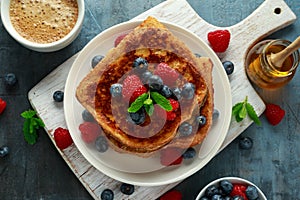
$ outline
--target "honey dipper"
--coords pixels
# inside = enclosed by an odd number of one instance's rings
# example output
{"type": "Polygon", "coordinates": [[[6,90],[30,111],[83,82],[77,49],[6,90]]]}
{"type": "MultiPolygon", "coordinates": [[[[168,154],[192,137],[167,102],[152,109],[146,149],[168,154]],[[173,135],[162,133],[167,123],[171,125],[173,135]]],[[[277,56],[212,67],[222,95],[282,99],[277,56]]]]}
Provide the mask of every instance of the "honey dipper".
{"type": "Polygon", "coordinates": [[[281,51],[277,53],[272,53],[268,56],[268,60],[270,64],[271,62],[276,68],[280,69],[282,66],[287,57],[289,56],[295,51],[300,48],[300,36],[297,36],[299,37],[295,40],[284,49],[281,51]]]}

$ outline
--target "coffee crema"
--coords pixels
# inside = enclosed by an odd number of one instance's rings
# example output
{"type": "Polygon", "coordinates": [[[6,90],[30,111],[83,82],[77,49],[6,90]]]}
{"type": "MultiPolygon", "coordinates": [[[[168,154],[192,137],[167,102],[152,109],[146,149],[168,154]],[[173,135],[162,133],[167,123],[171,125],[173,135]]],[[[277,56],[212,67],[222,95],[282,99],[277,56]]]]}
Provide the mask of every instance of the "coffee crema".
{"type": "Polygon", "coordinates": [[[44,43],[42,44],[58,41],[69,33],[75,25],[78,17],[78,7],[77,0],[11,0],[10,7],[10,16],[11,22],[14,27],[19,34],[26,39],[33,42],[38,43],[44,43]]]}

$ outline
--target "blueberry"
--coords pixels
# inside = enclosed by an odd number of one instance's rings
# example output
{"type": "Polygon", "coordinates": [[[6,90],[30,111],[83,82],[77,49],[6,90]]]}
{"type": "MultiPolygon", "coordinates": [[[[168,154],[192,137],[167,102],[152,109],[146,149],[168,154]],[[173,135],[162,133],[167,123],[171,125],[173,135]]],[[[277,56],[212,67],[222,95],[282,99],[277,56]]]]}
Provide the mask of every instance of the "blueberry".
{"type": "Polygon", "coordinates": [[[178,88],[174,88],[173,91],[172,91],[175,96],[177,100],[181,100],[182,95],[181,94],[181,89],[177,87],[178,88]]]}
{"type": "Polygon", "coordinates": [[[207,120],[205,116],[201,115],[196,117],[196,121],[200,127],[204,125],[205,125],[207,120]]]}
{"type": "Polygon", "coordinates": [[[233,199],[229,196],[226,196],[222,199],[225,200],[231,200],[233,199]]]}
{"type": "Polygon", "coordinates": [[[6,86],[13,86],[17,83],[17,79],[14,73],[9,73],[5,75],[4,78],[4,82],[6,86]]]}
{"type": "Polygon", "coordinates": [[[187,83],[183,85],[182,91],[181,93],[183,98],[190,99],[192,99],[194,96],[195,91],[195,87],[194,84],[190,83],[187,83]]]}
{"type": "Polygon", "coordinates": [[[183,156],[184,159],[189,159],[194,158],[196,154],[196,150],[193,148],[191,147],[189,148],[184,152],[182,156],[183,156]]]}
{"type": "Polygon", "coordinates": [[[212,185],[210,186],[206,189],[205,194],[206,196],[211,198],[213,195],[218,194],[219,194],[219,191],[217,187],[218,186],[212,185]]]}
{"type": "Polygon", "coordinates": [[[3,146],[1,147],[0,148],[0,157],[3,157],[9,154],[9,148],[7,146],[3,146]]]}
{"type": "Polygon", "coordinates": [[[113,200],[114,199],[114,195],[113,191],[109,189],[106,189],[102,191],[101,196],[101,200],[113,200]]]}
{"type": "Polygon", "coordinates": [[[222,180],[219,184],[220,190],[221,188],[221,192],[223,195],[227,195],[230,194],[233,189],[233,185],[230,181],[226,180],[222,180]]]}
{"type": "Polygon", "coordinates": [[[62,91],[56,91],[53,93],[53,97],[54,101],[58,102],[62,102],[64,98],[64,92],[62,91]]]}
{"type": "Polygon", "coordinates": [[[98,151],[102,153],[106,152],[108,149],[108,143],[105,137],[106,136],[99,136],[95,141],[95,146],[98,151]]]}
{"type": "Polygon", "coordinates": [[[234,64],[230,61],[226,61],[222,62],[222,63],[227,75],[229,75],[233,73],[234,69],[234,64]]]}
{"type": "Polygon", "coordinates": [[[240,149],[243,149],[248,150],[252,148],[253,144],[253,142],[251,138],[247,137],[242,137],[241,139],[240,137],[239,144],[240,149]]]}
{"type": "Polygon", "coordinates": [[[258,192],[256,187],[251,185],[249,185],[246,190],[245,192],[248,199],[251,200],[256,200],[258,197],[258,192]]]}
{"type": "Polygon", "coordinates": [[[129,195],[133,194],[134,190],[134,185],[129,184],[125,183],[122,183],[120,187],[120,191],[124,194],[129,195]]]}
{"type": "Polygon", "coordinates": [[[110,88],[110,93],[112,96],[113,97],[118,97],[122,95],[122,90],[123,86],[121,84],[117,83],[113,84],[112,84],[110,88]]]}
{"type": "Polygon", "coordinates": [[[171,97],[173,93],[171,89],[166,85],[163,85],[163,86],[160,92],[163,96],[167,98],[171,97]]]}
{"type": "Polygon", "coordinates": [[[232,200],[245,200],[242,196],[236,195],[233,197],[232,196],[232,200]]]}
{"type": "Polygon", "coordinates": [[[222,196],[220,194],[216,194],[212,196],[211,199],[212,200],[223,200],[222,196]]]}
{"type": "Polygon", "coordinates": [[[144,84],[148,83],[149,78],[153,75],[152,72],[151,72],[147,70],[147,71],[144,72],[141,76],[141,80],[144,84]]]}
{"type": "Polygon", "coordinates": [[[193,129],[192,125],[187,122],[183,122],[179,127],[178,130],[181,136],[188,136],[192,134],[193,129]]]}
{"type": "Polygon", "coordinates": [[[215,110],[214,108],[213,113],[212,119],[215,120],[218,118],[219,118],[220,113],[216,108],[215,110]]]}
{"type": "Polygon", "coordinates": [[[140,71],[144,71],[148,69],[148,63],[144,58],[140,57],[138,57],[138,58],[134,60],[132,67],[135,69],[139,70],[140,71]]]}
{"type": "Polygon", "coordinates": [[[82,119],[87,122],[94,122],[95,120],[91,113],[87,110],[85,110],[87,109],[83,110],[82,115],[82,119]]]}
{"type": "Polygon", "coordinates": [[[92,68],[93,68],[105,57],[102,55],[97,55],[93,57],[91,63],[92,68]]]}
{"type": "Polygon", "coordinates": [[[163,80],[161,79],[162,78],[156,75],[152,75],[148,80],[148,82],[150,89],[156,90],[157,91],[161,90],[161,89],[163,85],[163,80]]]}
{"type": "Polygon", "coordinates": [[[137,125],[139,125],[145,122],[146,115],[145,111],[146,110],[142,108],[138,110],[139,111],[133,113],[129,113],[129,115],[132,121],[137,125]]]}

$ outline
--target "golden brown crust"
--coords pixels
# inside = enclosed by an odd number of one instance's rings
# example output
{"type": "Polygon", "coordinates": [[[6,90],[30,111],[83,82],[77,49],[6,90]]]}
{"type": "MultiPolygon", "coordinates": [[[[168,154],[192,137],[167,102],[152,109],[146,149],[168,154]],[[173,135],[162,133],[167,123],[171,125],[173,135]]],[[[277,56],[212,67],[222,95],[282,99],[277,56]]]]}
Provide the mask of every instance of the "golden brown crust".
{"type": "Polygon", "coordinates": [[[195,56],[186,46],[183,42],[178,39],[162,24],[152,17],[149,17],[125,37],[118,46],[109,51],[105,57],[81,82],[77,88],[76,92],[76,96],[79,102],[93,115],[96,120],[102,127],[107,136],[116,147],[125,152],[140,154],[146,153],[147,155],[163,147],[167,144],[176,136],[178,127],[180,123],[190,118],[191,114],[195,107],[203,105],[208,93],[208,88],[202,72],[200,64],[195,56]],[[193,83],[196,87],[196,98],[188,102],[181,102],[181,105],[186,105],[177,114],[175,121],[167,121],[161,125],[157,121],[152,128],[163,127],[156,133],[152,135],[150,127],[148,137],[144,137],[135,133],[138,127],[129,123],[126,119],[126,112],[128,105],[120,104],[112,100],[109,90],[110,86],[114,83],[120,82],[124,79],[123,76],[131,73],[133,61],[138,57],[143,57],[150,63],[166,62],[172,68],[178,71],[184,78],[188,82],[193,83]]]}

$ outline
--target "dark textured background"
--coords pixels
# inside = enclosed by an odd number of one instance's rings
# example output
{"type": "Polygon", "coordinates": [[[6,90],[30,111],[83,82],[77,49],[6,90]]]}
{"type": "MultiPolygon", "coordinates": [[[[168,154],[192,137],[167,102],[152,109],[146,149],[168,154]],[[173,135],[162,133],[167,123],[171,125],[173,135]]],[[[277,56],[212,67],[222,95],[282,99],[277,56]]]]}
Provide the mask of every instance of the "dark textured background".
{"type": "MultiPolygon", "coordinates": [[[[8,35],[1,22],[0,27],[0,77],[9,72],[15,73],[19,81],[17,86],[11,90],[6,89],[0,79],[0,97],[7,101],[8,107],[0,117],[0,146],[5,145],[9,146],[11,152],[6,158],[0,158],[0,200],[13,199],[65,200],[74,199],[92,199],[90,195],[76,178],[57,151],[44,131],[40,129],[38,142],[32,146],[28,145],[24,140],[22,134],[22,120],[20,116],[21,112],[30,108],[27,96],[28,91],[50,72],[72,55],[80,50],[94,37],[99,33],[109,27],[132,18],[146,10],[162,2],[162,0],[85,0],[86,6],[85,20],[82,31],[76,40],[66,48],[60,51],[52,53],[38,53],[27,49],[21,46],[8,35]]],[[[250,136],[254,142],[254,147],[250,150],[240,150],[238,146],[239,138],[234,141],[199,172],[184,181],[175,188],[182,192],[185,200],[194,199],[203,186],[214,179],[225,176],[240,176],[258,184],[269,199],[280,200],[280,199],[291,200],[300,199],[298,190],[300,182],[300,149],[299,145],[300,139],[300,77],[299,72],[295,77],[285,88],[274,92],[258,91],[265,101],[280,104],[286,111],[286,116],[280,124],[274,127],[268,124],[264,116],[261,116],[262,126],[251,125],[241,136],[250,136]]],[[[212,24],[224,27],[232,25],[242,20],[255,10],[264,0],[207,0],[187,0],[201,17],[212,24]]],[[[300,32],[300,22],[298,18],[293,25],[277,32],[269,37],[293,40],[300,32]]],[[[286,2],[299,18],[300,14],[300,0],[287,0],[286,2]]]]}

